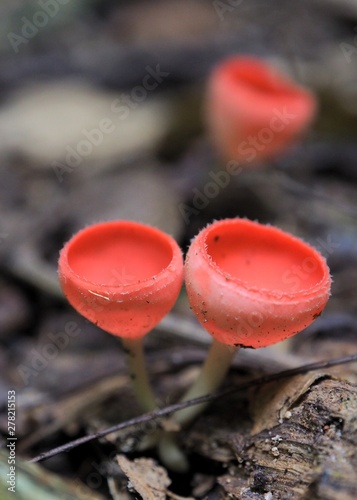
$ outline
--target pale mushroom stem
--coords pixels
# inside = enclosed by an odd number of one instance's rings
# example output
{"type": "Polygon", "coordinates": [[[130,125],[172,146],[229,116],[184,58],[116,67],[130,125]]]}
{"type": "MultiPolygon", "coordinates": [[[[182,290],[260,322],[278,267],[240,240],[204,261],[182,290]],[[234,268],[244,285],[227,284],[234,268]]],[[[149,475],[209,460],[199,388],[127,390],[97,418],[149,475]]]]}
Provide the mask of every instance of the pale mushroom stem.
{"type": "MultiPolygon", "coordinates": [[[[240,347],[228,346],[214,339],[212,343],[206,359],[196,380],[180,401],[183,402],[216,392],[216,391],[223,381],[230,367],[232,360],[239,348],[240,347]]],[[[164,463],[174,457],[177,469],[180,467],[179,457],[175,455],[175,443],[173,433],[166,433],[160,440],[158,447],[160,458],[164,463]]],[[[179,411],[173,415],[172,420],[181,427],[185,426],[197,417],[206,407],[208,403],[201,404],[192,406],[179,411]]]]}
{"type": "MultiPolygon", "coordinates": [[[[143,348],[143,342],[142,338],[131,339],[123,338],[122,342],[127,354],[127,359],[133,390],[137,400],[144,411],[151,412],[157,408],[155,397],[150,384],[145,364],[143,348]]],[[[165,433],[162,439],[165,444],[166,452],[162,458],[163,463],[170,469],[179,472],[183,472],[187,471],[189,466],[187,458],[175,442],[174,437],[171,433],[165,433]]],[[[157,444],[157,438],[152,442],[157,444]]]]}
{"type": "MultiPolygon", "coordinates": [[[[230,346],[213,339],[212,343],[204,364],[201,369],[199,376],[191,387],[185,394],[181,400],[183,402],[216,392],[223,381],[230,367],[232,360],[239,348],[240,347],[230,346]]],[[[174,416],[174,421],[182,427],[189,423],[205,409],[208,403],[205,403],[189,407],[176,413],[174,416]]]]}
{"type": "Polygon", "coordinates": [[[127,354],[127,362],[129,369],[133,390],[138,401],[144,411],[149,412],[157,408],[155,397],[152,391],[145,365],[143,346],[143,340],[141,337],[132,339],[126,338],[122,338],[122,343],[127,354]]]}

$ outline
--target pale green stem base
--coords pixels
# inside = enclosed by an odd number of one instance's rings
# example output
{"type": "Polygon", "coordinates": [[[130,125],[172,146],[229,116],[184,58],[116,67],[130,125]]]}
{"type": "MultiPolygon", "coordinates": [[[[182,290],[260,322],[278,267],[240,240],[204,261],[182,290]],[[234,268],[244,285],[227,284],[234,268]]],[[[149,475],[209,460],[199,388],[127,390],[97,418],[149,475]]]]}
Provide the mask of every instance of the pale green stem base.
{"type": "MultiPolygon", "coordinates": [[[[150,384],[145,366],[143,347],[143,338],[133,339],[122,338],[123,347],[127,352],[127,361],[132,382],[132,386],[137,400],[144,412],[150,412],[158,408],[150,384]]],[[[168,468],[177,472],[184,472],[188,470],[189,465],[186,457],[175,442],[174,437],[171,433],[167,433],[161,438],[165,446],[166,452],[163,458],[163,462],[168,468]]]]}
{"type": "MultiPolygon", "coordinates": [[[[224,379],[230,367],[232,360],[238,349],[237,347],[228,346],[219,342],[214,339],[205,362],[197,379],[179,402],[183,402],[216,392],[224,379]]],[[[172,444],[175,448],[174,436],[171,432],[161,438],[158,449],[161,458],[164,463],[168,460],[175,460],[176,467],[180,469],[180,458],[175,455],[175,449],[172,450],[172,444]]],[[[196,418],[206,407],[209,403],[204,403],[186,408],[177,412],[173,415],[172,420],[182,427],[186,425],[196,418]]]]}
{"type": "MultiPolygon", "coordinates": [[[[212,343],[205,362],[197,379],[180,401],[183,402],[216,392],[223,381],[230,367],[232,360],[238,349],[238,347],[228,346],[214,339],[212,343]]],[[[192,406],[178,412],[174,415],[174,419],[181,427],[186,425],[190,422],[205,409],[208,403],[192,406]]]]}

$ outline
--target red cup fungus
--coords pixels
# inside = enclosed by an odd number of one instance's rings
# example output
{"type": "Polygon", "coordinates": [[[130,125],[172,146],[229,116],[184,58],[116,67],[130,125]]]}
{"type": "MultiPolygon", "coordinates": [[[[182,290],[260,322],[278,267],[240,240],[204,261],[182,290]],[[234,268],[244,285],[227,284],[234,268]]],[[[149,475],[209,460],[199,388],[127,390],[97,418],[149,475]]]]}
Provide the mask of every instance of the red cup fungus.
{"type": "Polygon", "coordinates": [[[274,69],[270,64],[256,58],[238,56],[229,58],[218,64],[213,70],[209,78],[206,99],[206,120],[213,142],[221,156],[226,160],[240,160],[243,165],[268,158],[280,153],[296,139],[309,125],[315,115],[316,107],[316,99],[312,93],[289,79],[274,69]]]}
{"type": "Polygon", "coordinates": [[[182,285],[183,263],[181,250],[173,238],[158,229],[142,224],[130,221],[114,221],[92,225],[80,231],[69,240],[61,251],[59,262],[59,278],[64,293],[71,305],[82,315],[109,333],[125,338],[133,339],[142,337],[147,333],[169,312],[177,298],[182,285]]]}
{"type": "Polygon", "coordinates": [[[259,348],[279,342],[303,330],[322,312],[330,296],[331,277],[324,257],[316,250],[301,240],[275,227],[264,225],[244,219],[237,218],[217,221],[203,229],[194,240],[189,249],[185,265],[186,288],[193,311],[202,325],[217,341],[227,345],[259,348]]]}
{"type": "MultiPolygon", "coordinates": [[[[183,270],[183,259],[181,250],[173,238],[158,229],[139,223],[130,221],[113,221],[92,225],[78,232],[66,243],[60,254],[58,267],[60,283],[64,293],[70,303],[80,314],[106,331],[121,338],[128,355],[127,359],[134,392],[144,411],[151,411],[157,408],[145,367],[143,352],[143,337],[169,312],[177,298],[182,286],[183,270]]],[[[188,466],[187,459],[170,436],[165,436],[166,451],[164,459],[169,467],[182,471],[187,470],[188,466]]]]}
{"type": "MultiPolygon", "coordinates": [[[[299,332],[310,324],[324,309],[330,294],[331,278],[325,259],[313,248],[299,239],[274,227],[239,218],[217,221],[203,229],[192,242],[188,251],[185,264],[185,281],[190,305],[204,329],[213,336],[213,342],[197,380],[183,397],[184,401],[212,393],[217,389],[228,371],[232,358],[240,347],[264,347],[283,340],[299,332]]],[[[178,411],[174,418],[178,424],[185,425],[193,419],[205,408],[206,403],[178,411]]]]}

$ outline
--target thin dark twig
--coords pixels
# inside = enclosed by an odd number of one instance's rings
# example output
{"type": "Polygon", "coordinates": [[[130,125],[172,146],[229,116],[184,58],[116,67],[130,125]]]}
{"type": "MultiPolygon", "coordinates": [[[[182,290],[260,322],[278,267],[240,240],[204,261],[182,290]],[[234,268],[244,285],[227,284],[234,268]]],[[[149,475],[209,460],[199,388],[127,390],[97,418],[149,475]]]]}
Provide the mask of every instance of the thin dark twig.
{"type": "Polygon", "coordinates": [[[297,375],[309,372],[357,361],[357,352],[356,354],[344,357],[309,364],[272,374],[269,374],[241,384],[236,385],[232,388],[218,393],[207,395],[187,401],[167,406],[125,421],[95,433],[77,439],[38,455],[30,460],[30,462],[38,462],[54,456],[60,453],[68,451],[78,446],[131,426],[142,424],[157,418],[162,417],[191,406],[217,400],[242,390],[297,375]]]}

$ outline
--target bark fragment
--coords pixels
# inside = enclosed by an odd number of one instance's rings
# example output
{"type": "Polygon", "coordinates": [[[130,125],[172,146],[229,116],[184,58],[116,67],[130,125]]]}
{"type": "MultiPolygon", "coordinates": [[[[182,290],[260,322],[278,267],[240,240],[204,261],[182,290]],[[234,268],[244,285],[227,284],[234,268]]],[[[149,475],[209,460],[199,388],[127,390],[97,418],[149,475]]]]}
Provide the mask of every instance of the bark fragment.
{"type": "Polygon", "coordinates": [[[314,381],[306,391],[287,408],[285,418],[280,418],[274,426],[264,428],[242,441],[232,438],[231,442],[240,443],[235,450],[239,465],[230,469],[230,473],[219,478],[219,482],[227,494],[226,498],[253,499],[292,499],[355,500],[357,493],[356,475],[357,471],[357,388],[348,382],[333,379],[326,376],[314,381]]]}

